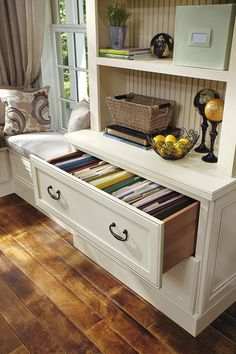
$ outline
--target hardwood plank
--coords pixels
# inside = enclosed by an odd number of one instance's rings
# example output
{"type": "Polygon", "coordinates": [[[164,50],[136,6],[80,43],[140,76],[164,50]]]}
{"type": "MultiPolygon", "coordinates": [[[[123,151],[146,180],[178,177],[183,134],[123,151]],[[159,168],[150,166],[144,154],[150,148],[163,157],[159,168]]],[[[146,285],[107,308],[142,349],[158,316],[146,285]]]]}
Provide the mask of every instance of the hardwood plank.
{"type": "Polygon", "coordinates": [[[221,314],[216,320],[212,322],[211,326],[216,329],[223,333],[223,334],[229,338],[235,343],[236,343],[236,319],[233,317],[225,313],[221,314]]]}
{"type": "Polygon", "coordinates": [[[57,235],[61,237],[62,237],[67,234],[69,234],[72,239],[72,234],[70,233],[65,229],[51,219],[49,218],[45,218],[44,220],[40,221],[40,225],[41,224],[45,226],[51,231],[55,233],[57,235]]]}
{"type": "Polygon", "coordinates": [[[0,354],[5,354],[13,350],[21,345],[22,343],[15,333],[9,325],[1,315],[0,316],[0,354]]]}
{"type": "Polygon", "coordinates": [[[79,330],[60,310],[56,305],[45,296],[40,299],[29,306],[29,307],[32,312],[49,331],[66,352],[73,354],[78,354],[76,353],[85,354],[98,354],[102,352],[79,330]]]}
{"type": "Polygon", "coordinates": [[[25,205],[26,203],[25,201],[16,194],[13,193],[0,198],[0,208],[5,208],[7,206],[12,205],[16,206],[25,205]]]}
{"type": "Polygon", "coordinates": [[[159,312],[153,307],[145,301],[139,297],[133,292],[129,289],[125,287],[122,287],[115,293],[110,296],[117,304],[134,318],[138,322],[142,325],[142,326],[147,327],[157,319],[159,318],[159,312]]]}
{"type": "Polygon", "coordinates": [[[114,313],[116,306],[109,302],[105,295],[92,285],[92,284],[73,268],[68,265],[62,258],[51,249],[44,244],[41,243],[41,236],[35,233],[33,234],[26,232],[16,237],[16,241],[38,262],[52,275],[71,290],[75,295],[83,301],[96,313],[102,318],[109,316],[109,313],[114,313]]]}
{"type": "Polygon", "coordinates": [[[15,238],[36,260],[45,266],[50,273],[64,284],[79,298],[83,301],[100,317],[106,319],[106,323],[137,350],[145,353],[147,346],[151,348],[153,353],[157,352],[161,349],[164,354],[166,348],[159,343],[159,341],[140,325],[108,298],[72,268],[67,265],[54,251],[41,243],[41,236],[36,234],[23,233],[15,238]]]}
{"type": "MultiPolygon", "coordinates": [[[[5,203],[4,207],[0,207],[0,214],[1,226],[2,230],[11,235],[15,235],[25,230],[35,226],[39,221],[43,221],[49,218],[48,217],[32,206],[20,198],[20,199],[16,204],[12,203],[5,203]]],[[[16,198],[14,196],[13,200],[16,198]]],[[[18,200],[18,198],[15,199],[18,200]]]]}
{"type": "Polygon", "coordinates": [[[159,317],[157,321],[147,328],[149,331],[160,340],[160,342],[168,346],[177,353],[186,354],[202,354],[200,353],[209,354],[213,354],[212,350],[207,348],[199,342],[187,332],[168,318],[163,314],[159,312],[159,317]]]}
{"type": "Polygon", "coordinates": [[[23,345],[14,350],[7,354],[29,354],[29,352],[25,346],[23,345]]]}
{"type": "Polygon", "coordinates": [[[73,241],[73,237],[71,233],[67,232],[69,233],[64,234],[62,237],[67,243],[74,247],[73,241]]]}
{"type": "Polygon", "coordinates": [[[136,350],[140,353],[145,354],[150,354],[150,353],[154,354],[158,353],[167,354],[174,353],[172,349],[161,342],[151,334],[148,330],[143,327],[131,317],[121,309],[116,311],[113,316],[107,317],[106,322],[109,326],[117,332],[123,338],[136,350]]]}
{"type": "Polygon", "coordinates": [[[33,283],[29,277],[28,277],[18,268],[0,251],[0,277],[17,296],[27,305],[33,302],[42,297],[44,293],[33,283]]]}
{"type": "Polygon", "coordinates": [[[212,327],[210,326],[209,326],[202,332],[197,336],[196,340],[209,349],[212,353],[219,354],[225,353],[230,354],[235,354],[236,352],[236,344],[229,339],[223,335],[218,331],[212,327]]]}
{"type": "Polygon", "coordinates": [[[19,268],[44,292],[48,294],[46,295],[64,312],[66,316],[77,324],[81,329],[86,330],[92,326],[101,319],[92,311],[68,289],[61,282],[57,280],[50,274],[36,261],[14,240],[10,237],[5,237],[0,240],[0,250],[19,268]]]}
{"type": "Polygon", "coordinates": [[[94,343],[100,347],[103,353],[110,354],[133,354],[138,353],[115,332],[103,321],[101,321],[101,322],[92,327],[87,333],[87,334],[91,340],[92,339],[94,343]]]}
{"type": "Polygon", "coordinates": [[[43,296],[44,293],[37,288],[31,280],[27,277],[7,259],[7,257],[0,252],[0,270],[2,277],[7,284],[22,301],[28,304],[33,302],[33,304],[29,307],[34,314],[54,336],[64,349],[66,349],[71,353],[77,353],[79,347],[81,353],[101,353],[81,332],[73,323],[66,318],[62,313],[47,297],[43,296]],[[63,335],[64,337],[64,343],[63,343],[63,335]]]}
{"type": "Polygon", "coordinates": [[[59,353],[65,353],[62,349],[36,318],[34,317],[30,311],[2,281],[0,281],[0,312],[3,317],[13,329],[17,335],[19,337],[30,352],[35,353],[41,354],[42,353],[46,354],[59,353]]]}
{"type": "Polygon", "coordinates": [[[34,226],[35,222],[37,222],[37,218],[33,214],[25,212],[23,207],[21,208],[13,206],[9,206],[7,210],[2,208],[0,211],[1,229],[6,233],[13,235],[15,235],[25,231],[25,230],[29,229],[34,226]]]}
{"type": "Polygon", "coordinates": [[[235,302],[224,312],[230,315],[236,319],[236,302],[235,302]]]}
{"type": "Polygon", "coordinates": [[[87,257],[73,247],[72,247],[58,237],[57,234],[50,229],[49,228],[50,232],[41,226],[41,227],[38,226],[34,228],[34,235],[38,235],[44,238],[44,243],[53,250],[64,259],[66,263],[72,267],[87,279],[95,286],[105,294],[110,294],[119,289],[122,285],[121,283],[107,272],[97,265],[87,257]]]}

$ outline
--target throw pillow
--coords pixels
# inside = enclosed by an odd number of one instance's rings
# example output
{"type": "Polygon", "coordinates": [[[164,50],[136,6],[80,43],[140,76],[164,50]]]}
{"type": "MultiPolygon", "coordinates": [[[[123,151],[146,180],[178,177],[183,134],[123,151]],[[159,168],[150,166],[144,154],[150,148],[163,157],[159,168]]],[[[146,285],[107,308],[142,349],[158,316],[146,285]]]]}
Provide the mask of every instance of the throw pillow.
{"type": "Polygon", "coordinates": [[[49,86],[41,89],[27,91],[11,90],[0,90],[6,92],[1,92],[0,95],[2,99],[5,104],[5,120],[4,133],[7,135],[14,135],[23,133],[36,132],[41,132],[52,131],[51,126],[51,119],[49,115],[49,107],[48,96],[49,86]]]}
{"type": "Polygon", "coordinates": [[[76,108],[72,110],[69,121],[68,126],[68,133],[84,129],[86,129],[90,128],[90,117],[89,104],[86,100],[82,100],[77,104],[76,108]]]}
{"type": "Polygon", "coordinates": [[[5,121],[5,105],[3,101],[2,101],[0,97],[0,125],[4,125],[5,121]]]}

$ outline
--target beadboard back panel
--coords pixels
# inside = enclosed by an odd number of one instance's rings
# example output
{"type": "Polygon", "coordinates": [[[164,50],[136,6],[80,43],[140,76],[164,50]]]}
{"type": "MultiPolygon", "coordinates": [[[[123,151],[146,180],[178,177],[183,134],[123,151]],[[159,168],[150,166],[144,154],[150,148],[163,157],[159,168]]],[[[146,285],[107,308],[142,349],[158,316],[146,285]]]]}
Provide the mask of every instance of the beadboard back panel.
{"type": "MultiPolygon", "coordinates": [[[[199,131],[200,127],[201,119],[194,107],[193,102],[194,97],[199,90],[203,88],[211,88],[216,89],[223,99],[225,94],[226,84],[222,82],[213,81],[160,74],[131,70],[127,70],[127,80],[124,84],[123,93],[128,92],[132,92],[149,95],[162,98],[168,98],[176,100],[177,106],[172,122],[175,126],[184,127],[188,129],[193,128],[199,131]]],[[[176,6],[181,5],[195,5],[218,4],[232,3],[232,1],[225,0],[221,1],[213,0],[192,0],[190,1],[184,0],[127,0],[127,5],[132,15],[127,23],[126,45],[142,47],[149,47],[152,37],[159,32],[166,32],[174,37],[175,18],[176,6]]],[[[99,16],[99,47],[104,47],[109,46],[109,42],[107,34],[106,21],[103,10],[108,1],[102,0],[103,6],[99,6],[100,11],[99,16]]],[[[160,61],[166,59],[156,59],[160,61]]]]}

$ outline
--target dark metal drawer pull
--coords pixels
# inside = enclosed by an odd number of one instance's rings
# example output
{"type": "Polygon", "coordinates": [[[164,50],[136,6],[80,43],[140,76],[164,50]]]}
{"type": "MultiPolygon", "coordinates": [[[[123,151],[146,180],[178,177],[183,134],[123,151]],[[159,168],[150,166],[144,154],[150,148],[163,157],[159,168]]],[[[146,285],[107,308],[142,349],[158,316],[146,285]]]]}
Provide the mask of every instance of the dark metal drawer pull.
{"type": "Polygon", "coordinates": [[[122,241],[126,241],[128,237],[128,231],[125,229],[124,228],[123,233],[125,236],[124,238],[116,234],[112,229],[112,228],[117,226],[116,225],[114,222],[109,226],[109,229],[111,233],[117,240],[122,241]]]}
{"type": "Polygon", "coordinates": [[[52,193],[51,194],[51,190],[53,190],[53,187],[51,185],[47,187],[48,194],[51,195],[49,196],[55,200],[59,200],[61,195],[61,194],[60,190],[57,190],[56,193],[55,191],[56,195],[52,193]]]}

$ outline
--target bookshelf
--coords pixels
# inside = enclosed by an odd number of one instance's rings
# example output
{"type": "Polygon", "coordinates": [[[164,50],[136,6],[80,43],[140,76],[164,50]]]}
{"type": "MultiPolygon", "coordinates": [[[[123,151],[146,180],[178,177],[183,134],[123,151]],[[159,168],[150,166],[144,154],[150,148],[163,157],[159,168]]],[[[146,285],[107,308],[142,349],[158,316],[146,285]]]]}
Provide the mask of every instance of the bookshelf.
{"type": "MultiPolygon", "coordinates": [[[[216,89],[225,100],[224,120],[217,141],[219,148],[219,159],[217,166],[220,174],[230,177],[236,175],[235,157],[236,124],[233,113],[236,109],[236,103],[233,97],[236,85],[234,72],[236,68],[236,40],[234,34],[229,71],[224,71],[177,66],[173,64],[171,59],[159,59],[153,56],[131,60],[123,60],[108,58],[102,58],[98,56],[99,47],[109,46],[106,27],[106,21],[104,17],[104,7],[108,1],[88,1],[88,29],[88,40],[90,63],[90,74],[92,130],[101,131],[111,118],[105,102],[107,96],[130,92],[145,94],[157,97],[175,99],[178,105],[173,119],[173,124],[179,127],[192,128],[196,130],[200,130],[201,119],[193,106],[193,100],[196,93],[204,87],[216,89]]],[[[148,46],[151,39],[156,33],[165,31],[174,37],[175,9],[177,5],[223,4],[231,2],[210,0],[204,1],[181,1],[175,0],[167,2],[146,0],[141,1],[127,0],[127,4],[132,13],[128,26],[126,45],[148,46]]]]}

